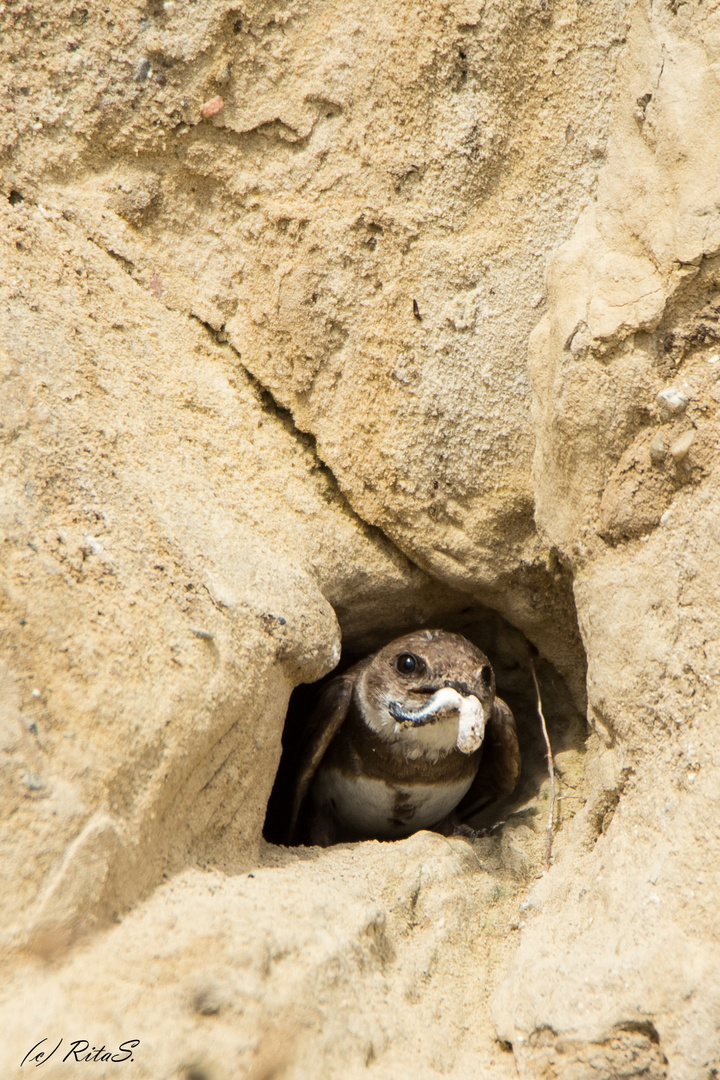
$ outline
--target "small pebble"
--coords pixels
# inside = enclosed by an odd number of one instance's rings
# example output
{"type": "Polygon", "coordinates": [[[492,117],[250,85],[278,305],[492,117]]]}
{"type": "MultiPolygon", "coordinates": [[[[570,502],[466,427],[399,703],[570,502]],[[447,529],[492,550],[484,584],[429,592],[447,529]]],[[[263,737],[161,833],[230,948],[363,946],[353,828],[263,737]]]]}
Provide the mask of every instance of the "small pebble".
{"type": "Polygon", "coordinates": [[[694,439],[695,432],[692,429],[686,432],[673,442],[670,448],[671,455],[676,463],[681,462],[686,456],[694,439]]]}
{"type": "Polygon", "coordinates": [[[688,399],[686,395],[675,388],[669,387],[658,394],[656,398],[656,402],[660,410],[662,417],[666,418],[679,415],[684,412],[688,405],[688,399]]]}
{"type": "Polygon", "coordinates": [[[220,113],[224,106],[224,102],[221,96],[218,95],[210,99],[201,105],[200,112],[203,118],[208,119],[220,113]]]}
{"type": "Polygon", "coordinates": [[[203,629],[195,628],[190,628],[192,633],[197,637],[203,640],[213,640],[213,634],[210,632],[203,629]]]}
{"type": "Polygon", "coordinates": [[[665,459],[668,448],[662,432],[657,432],[650,445],[649,452],[651,460],[654,464],[661,464],[665,459]]]}
{"type": "Polygon", "coordinates": [[[710,364],[714,364],[718,363],[719,360],[720,362],[720,355],[716,354],[708,358],[708,363],[710,364]]]}
{"type": "Polygon", "coordinates": [[[138,83],[146,81],[150,76],[152,68],[150,61],[145,58],[139,61],[136,68],[135,73],[133,77],[134,81],[138,83]]]}

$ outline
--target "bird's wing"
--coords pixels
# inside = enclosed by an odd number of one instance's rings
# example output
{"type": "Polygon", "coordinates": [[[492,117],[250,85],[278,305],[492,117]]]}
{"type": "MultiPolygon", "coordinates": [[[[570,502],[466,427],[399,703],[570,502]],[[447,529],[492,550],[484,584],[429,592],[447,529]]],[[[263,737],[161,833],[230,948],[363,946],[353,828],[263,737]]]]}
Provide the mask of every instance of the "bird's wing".
{"type": "Polygon", "coordinates": [[[331,680],[324,689],[308,722],[303,741],[305,747],[298,771],[294,791],[289,830],[289,842],[292,843],[300,811],[316,771],[332,740],[339,730],[347,714],[351,702],[355,679],[354,675],[348,673],[331,680]]]}
{"type": "Polygon", "coordinates": [[[515,789],[520,774],[521,760],[514,717],[510,709],[502,699],[496,697],[491,715],[487,722],[482,747],[481,761],[475,780],[460,806],[460,811],[465,819],[504,795],[508,795],[515,789]]]}

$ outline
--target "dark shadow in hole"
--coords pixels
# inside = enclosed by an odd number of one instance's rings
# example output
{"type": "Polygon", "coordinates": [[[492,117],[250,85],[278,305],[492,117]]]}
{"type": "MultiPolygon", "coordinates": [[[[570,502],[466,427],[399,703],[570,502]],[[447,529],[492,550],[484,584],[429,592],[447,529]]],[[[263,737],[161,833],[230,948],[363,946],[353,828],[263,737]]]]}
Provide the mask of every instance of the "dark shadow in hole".
{"type": "MultiPolygon", "coordinates": [[[[495,671],[498,695],[506,701],[515,716],[522,758],[522,768],[518,785],[513,793],[466,819],[475,829],[488,829],[536,798],[547,773],[545,745],[537,714],[536,699],[528,658],[528,641],[524,634],[497,613],[478,605],[468,605],[455,613],[446,615],[431,626],[463,634],[487,654],[495,671]]],[[[283,736],[282,758],[268,805],[263,835],[269,843],[286,845],[294,781],[301,749],[301,736],[305,721],[325,683],[364,657],[346,650],[336,670],[318,683],[297,687],[290,699],[283,736]]],[[[540,656],[535,661],[549,734],[554,754],[572,748],[582,751],[587,733],[586,721],[575,705],[567,685],[554,667],[540,656]]],[[[378,637],[371,651],[375,651],[405,631],[401,630],[378,637]]],[[[303,835],[301,826],[298,833],[301,843],[303,835]]]]}

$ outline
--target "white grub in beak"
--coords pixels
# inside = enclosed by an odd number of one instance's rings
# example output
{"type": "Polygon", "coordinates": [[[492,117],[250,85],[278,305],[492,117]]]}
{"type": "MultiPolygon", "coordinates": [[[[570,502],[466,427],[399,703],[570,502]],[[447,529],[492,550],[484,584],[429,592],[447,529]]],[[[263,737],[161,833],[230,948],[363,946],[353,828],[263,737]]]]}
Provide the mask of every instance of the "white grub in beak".
{"type": "Polygon", "coordinates": [[[485,719],[480,701],[475,695],[464,696],[451,687],[444,687],[434,693],[427,703],[418,710],[404,710],[395,702],[391,702],[389,708],[390,713],[397,722],[396,729],[403,727],[414,728],[436,722],[453,713],[459,714],[457,746],[462,753],[469,754],[474,752],[480,745],[484,736],[485,719]]]}
{"type": "Polygon", "coordinates": [[[485,716],[480,702],[477,697],[471,695],[467,697],[461,697],[460,713],[457,743],[458,749],[465,754],[472,754],[481,744],[484,736],[485,724],[485,716]]]}

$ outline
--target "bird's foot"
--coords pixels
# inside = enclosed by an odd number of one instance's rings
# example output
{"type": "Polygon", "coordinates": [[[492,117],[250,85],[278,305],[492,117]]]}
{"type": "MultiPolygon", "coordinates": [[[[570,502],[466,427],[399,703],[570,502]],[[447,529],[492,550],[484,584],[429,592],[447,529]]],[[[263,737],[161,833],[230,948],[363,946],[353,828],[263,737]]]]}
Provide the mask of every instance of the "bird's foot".
{"type": "Polygon", "coordinates": [[[460,836],[472,840],[476,839],[481,834],[468,825],[463,823],[459,823],[454,826],[450,834],[452,836],[460,836]]]}
{"type": "Polygon", "coordinates": [[[455,814],[451,813],[434,827],[433,831],[447,837],[460,836],[471,840],[477,837],[478,833],[468,825],[460,822],[455,814]]]}

